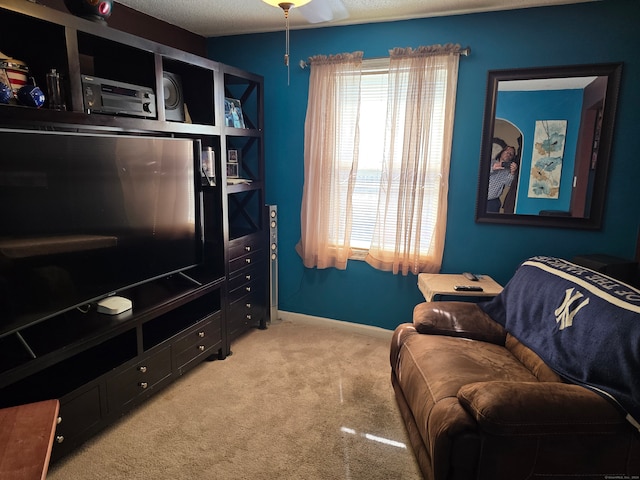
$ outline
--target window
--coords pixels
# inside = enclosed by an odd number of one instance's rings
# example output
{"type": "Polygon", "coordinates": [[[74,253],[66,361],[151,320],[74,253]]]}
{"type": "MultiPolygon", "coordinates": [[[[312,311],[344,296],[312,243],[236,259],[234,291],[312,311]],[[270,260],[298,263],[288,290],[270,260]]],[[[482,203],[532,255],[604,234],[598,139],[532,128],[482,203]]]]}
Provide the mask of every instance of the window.
{"type": "Polygon", "coordinates": [[[405,274],[439,270],[442,256],[446,215],[446,199],[458,56],[453,54],[433,55],[429,47],[420,47],[427,50],[396,49],[389,59],[364,60],[351,58],[337,68],[331,68],[315,79],[313,61],[305,135],[305,189],[303,193],[303,233],[298,249],[306,266],[346,268],[347,258],[363,259],[375,267],[405,274]]]}
{"type": "Polygon", "coordinates": [[[369,248],[373,237],[382,174],[383,158],[385,139],[385,132],[389,67],[389,58],[380,60],[363,60],[360,93],[359,140],[359,159],[353,198],[353,207],[352,216],[353,220],[351,242],[352,251],[350,258],[364,259],[369,248]]]}

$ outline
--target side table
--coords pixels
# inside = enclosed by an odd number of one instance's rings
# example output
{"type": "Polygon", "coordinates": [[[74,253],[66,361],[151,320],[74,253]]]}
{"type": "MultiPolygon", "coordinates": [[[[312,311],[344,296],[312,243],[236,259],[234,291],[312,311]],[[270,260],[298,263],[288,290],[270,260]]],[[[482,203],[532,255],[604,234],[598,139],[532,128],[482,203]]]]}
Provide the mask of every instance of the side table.
{"type": "Polygon", "coordinates": [[[7,408],[0,409],[0,430],[2,434],[0,438],[0,478],[15,480],[45,480],[47,472],[56,428],[58,422],[59,402],[55,399],[7,408]]]}
{"type": "Polygon", "coordinates": [[[470,281],[461,274],[438,274],[420,273],[418,276],[418,287],[427,301],[434,301],[435,297],[443,295],[474,297],[493,297],[499,294],[504,288],[496,282],[489,275],[478,275],[479,281],[470,281]],[[453,288],[457,285],[466,285],[482,287],[483,291],[458,291],[453,288]]]}

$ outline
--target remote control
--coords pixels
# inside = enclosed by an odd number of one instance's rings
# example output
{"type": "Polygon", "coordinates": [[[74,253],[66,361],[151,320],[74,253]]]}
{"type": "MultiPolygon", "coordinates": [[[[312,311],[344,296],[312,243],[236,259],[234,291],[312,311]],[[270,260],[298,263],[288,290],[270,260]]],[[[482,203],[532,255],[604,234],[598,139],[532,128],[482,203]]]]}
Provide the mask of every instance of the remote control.
{"type": "Polygon", "coordinates": [[[456,285],[453,290],[460,291],[479,292],[483,291],[483,288],[478,286],[462,285],[456,285]]]}
{"type": "Polygon", "coordinates": [[[469,280],[474,281],[478,281],[478,277],[477,276],[473,274],[468,272],[465,272],[464,271],[463,276],[469,280]]]}

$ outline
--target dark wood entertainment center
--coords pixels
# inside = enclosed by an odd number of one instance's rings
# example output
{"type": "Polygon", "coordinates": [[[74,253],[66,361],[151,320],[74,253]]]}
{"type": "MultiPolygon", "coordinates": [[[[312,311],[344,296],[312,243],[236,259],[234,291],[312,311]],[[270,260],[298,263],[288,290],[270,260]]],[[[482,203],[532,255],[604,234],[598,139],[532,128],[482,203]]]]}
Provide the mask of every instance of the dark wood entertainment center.
{"type": "Polygon", "coordinates": [[[205,359],[223,359],[230,354],[232,341],[252,327],[265,328],[269,320],[268,296],[269,266],[267,209],[264,200],[263,77],[25,0],[5,0],[0,7],[0,51],[26,63],[37,84],[46,92],[46,73],[54,67],[61,75],[66,111],[0,104],[0,128],[143,135],[199,139],[203,150],[211,147],[215,155],[215,185],[202,180],[205,261],[193,269],[148,282],[115,293],[133,300],[133,310],[112,316],[75,309],[0,336],[0,408],[51,399],[59,399],[61,421],[57,428],[52,459],[58,459],[205,359]],[[81,75],[90,75],[124,83],[151,87],[156,97],[156,118],[93,113],[85,110],[81,75]],[[175,121],[165,110],[164,79],[166,72],[180,77],[188,113],[185,121],[175,121]],[[241,100],[246,129],[225,126],[225,97],[241,100]],[[239,176],[251,182],[227,185],[226,164],[228,150],[237,150],[241,158],[239,176]]]}

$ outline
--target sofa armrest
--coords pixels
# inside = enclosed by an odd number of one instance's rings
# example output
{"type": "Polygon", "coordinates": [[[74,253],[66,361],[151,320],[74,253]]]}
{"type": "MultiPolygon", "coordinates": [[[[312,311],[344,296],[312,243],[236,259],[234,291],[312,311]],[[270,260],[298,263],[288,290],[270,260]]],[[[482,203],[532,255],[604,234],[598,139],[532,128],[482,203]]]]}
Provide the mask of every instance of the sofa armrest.
{"type": "Polygon", "coordinates": [[[628,430],[629,426],[621,412],[608,401],[596,393],[578,385],[553,382],[515,382],[494,381],[472,383],[461,387],[457,395],[459,402],[477,422],[480,430],[493,435],[528,435],[587,434],[609,434],[628,430]]]}
{"type": "Polygon", "coordinates": [[[506,335],[506,331],[479,307],[476,303],[449,301],[451,302],[424,302],[415,306],[413,314],[413,325],[419,333],[461,337],[488,342],[504,346],[506,335]]]}
{"type": "Polygon", "coordinates": [[[397,326],[392,335],[390,350],[390,358],[391,366],[395,369],[397,368],[400,352],[403,345],[410,337],[418,334],[413,324],[408,323],[404,323],[397,326]]]}

